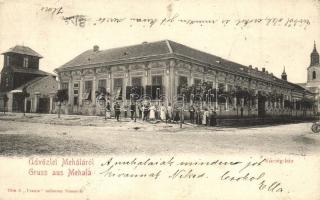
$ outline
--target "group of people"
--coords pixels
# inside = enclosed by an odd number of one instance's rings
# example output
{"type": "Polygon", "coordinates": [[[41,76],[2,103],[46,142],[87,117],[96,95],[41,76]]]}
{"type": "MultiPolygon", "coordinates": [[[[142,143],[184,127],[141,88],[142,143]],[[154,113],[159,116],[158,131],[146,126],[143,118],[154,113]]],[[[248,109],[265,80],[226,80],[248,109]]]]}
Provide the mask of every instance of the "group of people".
{"type": "MultiPolygon", "coordinates": [[[[171,106],[170,102],[166,107],[163,103],[161,105],[148,102],[141,102],[136,104],[132,104],[129,106],[125,104],[121,106],[119,102],[116,102],[113,107],[115,117],[118,122],[120,119],[121,112],[123,112],[124,118],[128,118],[128,112],[130,112],[130,117],[132,120],[136,118],[142,119],[144,121],[149,121],[162,120],[160,121],[179,123],[181,119],[181,109],[176,106],[171,106]]],[[[188,110],[183,110],[183,113],[189,112],[190,120],[191,123],[194,124],[210,126],[216,126],[217,122],[217,115],[214,109],[210,109],[206,108],[203,109],[199,106],[190,105],[188,110]]],[[[105,112],[107,118],[111,118],[111,106],[109,102],[107,102],[106,107],[106,114],[105,112]]]]}

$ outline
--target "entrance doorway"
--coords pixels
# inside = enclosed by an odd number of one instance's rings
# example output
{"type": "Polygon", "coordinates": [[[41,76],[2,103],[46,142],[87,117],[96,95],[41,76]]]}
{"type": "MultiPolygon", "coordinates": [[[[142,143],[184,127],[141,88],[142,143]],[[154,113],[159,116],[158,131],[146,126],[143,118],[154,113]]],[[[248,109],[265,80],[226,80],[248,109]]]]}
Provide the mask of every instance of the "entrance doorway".
{"type": "Polygon", "coordinates": [[[29,113],[30,113],[31,109],[31,101],[29,100],[27,100],[26,107],[26,112],[29,113]]]}
{"type": "Polygon", "coordinates": [[[266,97],[265,97],[259,93],[258,94],[258,117],[265,117],[266,113],[265,107],[266,97]]]}
{"type": "Polygon", "coordinates": [[[39,98],[39,103],[38,112],[41,113],[49,113],[49,106],[50,102],[49,98],[39,98]]]}

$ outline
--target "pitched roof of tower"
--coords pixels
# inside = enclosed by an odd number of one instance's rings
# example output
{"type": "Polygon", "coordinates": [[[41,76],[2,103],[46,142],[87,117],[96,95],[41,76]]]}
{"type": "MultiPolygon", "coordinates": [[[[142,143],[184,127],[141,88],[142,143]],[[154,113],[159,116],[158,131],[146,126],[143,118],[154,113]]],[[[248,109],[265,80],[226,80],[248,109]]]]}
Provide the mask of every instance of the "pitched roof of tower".
{"type": "Polygon", "coordinates": [[[11,48],[1,54],[12,53],[14,53],[26,55],[38,57],[38,58],[42,58],[42,56],[38,53],[29,47],[25,46],[17,45],[16,46],[11,48]]]}
{"type": "Polygon", "coordinates": [[[314,47],[312,53],[314,53],[318,54],[316,47],[316,44],[314,40],[314,47]]]}

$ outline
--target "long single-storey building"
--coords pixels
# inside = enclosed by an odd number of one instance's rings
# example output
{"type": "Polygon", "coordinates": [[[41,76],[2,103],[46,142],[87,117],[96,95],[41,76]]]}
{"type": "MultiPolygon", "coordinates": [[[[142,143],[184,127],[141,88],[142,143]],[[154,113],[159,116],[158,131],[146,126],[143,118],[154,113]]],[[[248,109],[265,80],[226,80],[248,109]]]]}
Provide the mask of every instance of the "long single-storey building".
{"type": "Polygon", "coordinates": [[[111,103],[119,100],[123,105],[132,103],[132,93],[139,99],[147,99],[155,102],[175,105],[177,101],[181,103],[184,89],[189,90],[188,87],[194,86],[193,93],[184,99],[184,105],[201,101],[200,106],[213,107],[222,115],[238,115],[241,108],[241,114],[263,116],[276,113],[285,115],[294,113],[296,115],[314,112],[312,104],[314,95],[303,88],[287,81],[287,74],[283,72],[281,79],[276,77],[264,68],[260,70],[256,67],[242,65],[208,53],[203,52],[169,40],[153,42],[144,42],[140,44],[130,46],[101,50],[96,46],[82,53],[55,70],[60,82],[60,89],[67,89],[69,98],[64,107],[66,113],[74,113],[93,115],[100,114],[104,107],[99,101],[99,94],[101,90],[109,94],[111,103]],[[202,88],[205,82],[205,89],[202,88]]]}

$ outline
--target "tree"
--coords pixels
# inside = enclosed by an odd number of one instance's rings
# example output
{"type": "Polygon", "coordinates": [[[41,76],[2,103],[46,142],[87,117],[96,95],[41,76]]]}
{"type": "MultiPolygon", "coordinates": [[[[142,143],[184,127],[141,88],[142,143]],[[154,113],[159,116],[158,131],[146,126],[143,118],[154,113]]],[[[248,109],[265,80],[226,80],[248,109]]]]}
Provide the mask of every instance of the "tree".
{"type": "Polygon", "coordinates": [[[60,89],[62,90],[58,90],[56,94],[56,99],[55,97],[56,102],[60,103],[59,104],[58,107],[59,105],[58,114],[58,118],[60,118],[61,107],[61,103],[67,100],[68,100],[69,96],[68,98],[68,90],[66,89],[60,89]]]}
{"type": "Polygon", "coordinates": [[[4,111],[3,109],[4,113],[5,115],[6,107],[7,103],[9,99],[6,94],[3,94],[2,98],[4,103],[4,111]]]}

